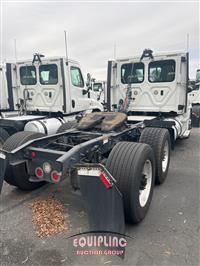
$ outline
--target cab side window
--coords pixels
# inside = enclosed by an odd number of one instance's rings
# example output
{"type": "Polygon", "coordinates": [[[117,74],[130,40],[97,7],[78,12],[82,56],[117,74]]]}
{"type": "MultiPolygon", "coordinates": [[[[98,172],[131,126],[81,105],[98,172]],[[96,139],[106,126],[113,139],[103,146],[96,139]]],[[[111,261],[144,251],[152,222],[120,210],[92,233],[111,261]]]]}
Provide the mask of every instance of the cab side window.
{"type": "Polygon", "coordinates": [[[82,74],[79,68],[74,66],[71,66],[70,71],[72,85],[74,85],[74,86],[83,88],[84,87],[84,83],[83,79],[82,74]]]}

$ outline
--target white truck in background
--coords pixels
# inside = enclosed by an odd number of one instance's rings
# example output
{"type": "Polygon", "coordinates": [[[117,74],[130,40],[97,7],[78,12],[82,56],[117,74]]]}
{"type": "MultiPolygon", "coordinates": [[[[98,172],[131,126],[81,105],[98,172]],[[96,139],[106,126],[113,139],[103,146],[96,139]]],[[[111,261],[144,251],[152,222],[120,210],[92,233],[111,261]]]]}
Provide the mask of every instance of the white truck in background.
{"type": "MultiPolygon", "coordinates": [[[[9,112],[5,112],[3,107],[1,108],[0,131],[0,144],[2,145],[9,136],[20,131],[30,131],[48,134],[55,134],[60,126],[69,121],[74,120],[77,115],[81,115],[87,112],[102,111],[103,107],[100,102],[99,102],[92,97],[93,95],[85,84],[80,66],[78,62],[63,57],[49,58],[43,58],[43,56],[39,54],[34,54],[33,60],[20,61],[16,63],[6,63],[7,90],[8,94],[4,97],[8,97],[9,107],[9,112]]],[[[5,99],[1,99],[5,102],[5,99]]]]}
{"type": "Polygon", "coordinates": [[[0,110],[7,110],[9,109],[8,98],[7,84],[6,75],[5,65],[3,63],[0,67],[0,110]]]}
{"type": "Polygon", "coordinates": [[[192,106],[192,126],[195,127],[200,127],[200,69],[197,69],[196,74],[196,80],[190,80],[190,86],[192,90],[189,94],[189,101],[191,102],[192,106]]]}
{"type": "Polygon", "coordinates": [[[103,104],[105,104],[106,94],[106,81],[101,80],[97,80],[95,79],[92,84],[92,90],[96,93],[97,93],[98,98],[97,99],[103,104]]]}

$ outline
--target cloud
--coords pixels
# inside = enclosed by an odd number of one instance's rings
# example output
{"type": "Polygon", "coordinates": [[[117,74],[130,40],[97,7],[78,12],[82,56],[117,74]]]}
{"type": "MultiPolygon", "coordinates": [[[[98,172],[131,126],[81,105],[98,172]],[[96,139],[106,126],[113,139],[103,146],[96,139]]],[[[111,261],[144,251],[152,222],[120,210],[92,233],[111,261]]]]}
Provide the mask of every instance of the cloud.
{"type": "Polygon", "coordinates": [[[102,79],[106,79],[107,60],[113,57],[114,49],[114,43],[116,43],[117,56],[132,56],[136,54],[141,54],[143,49],[149,47],[155,52],[186,49],[186,37],[189,32],[190,38],[190,71],[191,77],[195,77],[195,69],[199,67],[199,4],[194,2],[188,3],[159,2],[155,3],[131,3],[125,2],[117,3],[93,2],[89,3],[87,2],[65,3],[49,1],[45,3],[35,3],[31,2],[27,3],[3,2],[3,17],[2,21],[3,37],[2,43],[3,53],[3,58],[9,60],[14,58],[14,40],[16,37],[17,43],[17,53],[19,59],[31,58],[33,53],[38,51],[43,53],[47,56],[52,56],[63,55],[65,52],[63,30],[67,31],[69,57],[78,60],[84,68],[86,72],[90,72],[97,78],[102,79]]]}

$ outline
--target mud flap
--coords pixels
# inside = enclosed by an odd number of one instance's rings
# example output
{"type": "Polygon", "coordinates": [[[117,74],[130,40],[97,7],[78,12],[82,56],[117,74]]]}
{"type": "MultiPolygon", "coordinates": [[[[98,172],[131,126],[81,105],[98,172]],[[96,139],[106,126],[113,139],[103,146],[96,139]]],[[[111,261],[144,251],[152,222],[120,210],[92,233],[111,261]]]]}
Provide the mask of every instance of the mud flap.
{"type": "Polygon", "coordinates": [[[86,164],[78,166],[78,175],[81,194],[85,203],[88,214],[89,225],[92,232],[97,232],[101,235],[112,236],[116,236],[119,238],[125,236],[125,223],[123,201],[122,195],[117,187],[115,179],[111,175],[103,165],[99,164],[86,164]],[[111,186],[104,183],[100,177],[103,172],[111,186]]]}
{"type": "Polygon", "coordinates": [[[192,127],[196,127],[199,128],[200,126],[200,106],[198,105],[194,105],[192,108],[191,120],[192,126],[192,127]]]}
{"type": "Polygon", "coordinates": [[[2,189],[4,177],[6,168],[7,166],[7,162],[6,155],[2,152],[0,152],[0,194],[2,189]]]}

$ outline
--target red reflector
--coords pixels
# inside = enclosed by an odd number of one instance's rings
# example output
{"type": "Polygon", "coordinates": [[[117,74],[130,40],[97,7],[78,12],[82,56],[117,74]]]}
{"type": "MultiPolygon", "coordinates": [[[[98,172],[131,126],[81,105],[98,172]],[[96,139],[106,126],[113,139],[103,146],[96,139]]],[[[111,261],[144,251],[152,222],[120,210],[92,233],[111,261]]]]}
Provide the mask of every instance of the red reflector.
{"type": "Polygon", "coordinates": [[[51,177],[54,182],[59,182],[60,180],[60,175],[57,171],[53,171],[51,174],[51,177]]]}
{"type": "Polygon", "coordinates": [[[32,151],[32,158],[35,158],[36,156],[36,152],[32,151]]]}
{"type": "Polygon", "coordinates": [[[103,182],[107,189],[108,187],[108,189],[111,188],[111,184],[110,183],[104,175],[102,172],[99,177],[100,177],[101,181],[103,182]]]}
{"type": "Polygon", "coordinates": [[[44,177],[43,176],[43,172],[42,168],[38,167],[37,169],[36,167],[35,173],[38,178],[44,177]]]}

